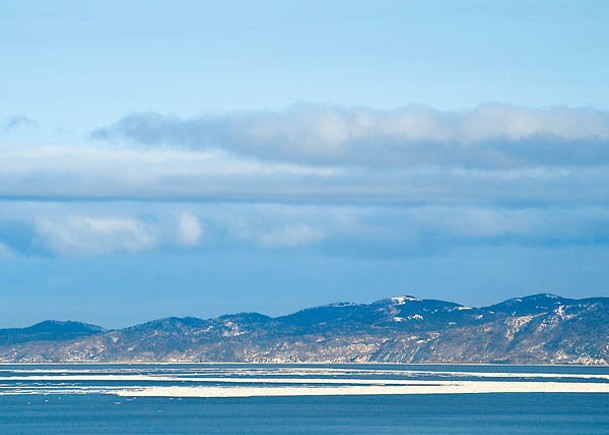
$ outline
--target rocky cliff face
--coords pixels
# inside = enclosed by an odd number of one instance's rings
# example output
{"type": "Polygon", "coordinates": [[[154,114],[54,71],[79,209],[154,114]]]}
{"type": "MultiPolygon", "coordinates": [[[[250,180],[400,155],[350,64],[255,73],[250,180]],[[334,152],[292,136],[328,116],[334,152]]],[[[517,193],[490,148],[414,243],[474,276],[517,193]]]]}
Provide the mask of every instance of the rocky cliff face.
{"type": "Polygon", "coordinates": [[[274,318],[255,313],[244,313],[205,320],[194,318],[167,318],[119,330],[108,330],[74,322],[45,322],[28,328],[0,330],[0,362],[383,362],[406,363],[503,363],[536,364],[609,364],[609,298],[574,300],[547,294],[540,294],[506,301],[489,307],[473,308],[437,300],[420,300],[410,296],[401,296],[366,304],[340,303],[303,310],[290,315],[274,318]]]}

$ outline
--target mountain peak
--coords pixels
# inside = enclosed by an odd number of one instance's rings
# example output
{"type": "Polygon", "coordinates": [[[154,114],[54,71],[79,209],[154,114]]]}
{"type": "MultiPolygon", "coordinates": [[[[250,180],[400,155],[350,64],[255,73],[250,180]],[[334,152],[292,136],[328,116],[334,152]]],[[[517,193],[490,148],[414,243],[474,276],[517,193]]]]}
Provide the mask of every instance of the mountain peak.
{"type": "Polygon", "coordinates": [[[564,303],[570,301],[569,299],[563,298],[555,294],[549,293],[540,293],[516,298],[510,299],[502,303],[520,304],[536,302],[537,303],[545,302],[552,304],[559,304],[564,303]]]}
{"type": "Polygon", "coordinates": [[[47,320],[25,328],[5,329],[0,330],[0,344],[12,344],[30,341],[60,341],[89,336],[105,332],[104,328],[95,325],[73,321],[47,320]]]}
{"type": "Polygon", "coordinates": [[[537,293],[539,294],[535,294],[528,296],[527,296],[522,299],[529,300],[563,300],[564,298],[552,293],[537,293]]]}
{"type": "Polygon", "coordinates": [[[504,312],[513,315],[526,315],[538,312],[550,311],[559,306],[571,303],[574,300],[563,298],[555,294],[545,293],[541,293],[517,298],[513,298],[487,308],[497,312],[504,312]]]}
{"type": "Polygon", "coordinates": [[[82,322],[74,321],[46,320],[25,328],[23,328],[32,331],[44,331],[71,330],[94,331],[102,332],[105,329],[99,326],[82,322]]]}

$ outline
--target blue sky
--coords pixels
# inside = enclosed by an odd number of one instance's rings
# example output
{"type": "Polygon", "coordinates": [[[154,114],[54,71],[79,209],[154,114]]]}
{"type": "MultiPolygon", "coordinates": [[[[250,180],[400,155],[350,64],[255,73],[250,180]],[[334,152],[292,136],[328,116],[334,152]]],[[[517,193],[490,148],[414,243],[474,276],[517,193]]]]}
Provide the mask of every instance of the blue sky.
{"type": "Polygon", "coordinates": [[[289,1],[147,2],[145,8],[136,2],[18,1],[3,4],[0,19],[0,285],[4,308],[0,326],[19,326],[50,318],[83,320],[114,327],[171,315],[211,316],[250,309],[277,315],[307,306],[345,300],[363,302],[405,293],[478,305],[528,293],[548,291],[574,297],[609,295],[609,90],[606,77],[609,70],[609,8],[605,2],[545,1],[501,2],[289,1]]]}

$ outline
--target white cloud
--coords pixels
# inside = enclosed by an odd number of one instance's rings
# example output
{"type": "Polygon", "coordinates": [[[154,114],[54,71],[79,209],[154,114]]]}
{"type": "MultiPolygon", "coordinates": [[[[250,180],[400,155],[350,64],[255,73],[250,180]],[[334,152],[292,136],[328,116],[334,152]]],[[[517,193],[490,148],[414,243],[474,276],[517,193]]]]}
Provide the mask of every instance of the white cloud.
{"type": "Polygon", "coordinates": [[[177,238],[180,244],[186,246],[195,246],[200,243],[203,233],[203,228],[198,218],[194,214],[183,212],[178,218],[177,238]]]}
{"type": "Polygon", "coordinates": [[[205,196],[219,198],[231,196],[246,196],[263,187],[262,191],[275,192],[282,189],[279,184],[299,184],[299,180],[325,180],[340,173],[337,169],[301,165],[258,161],[230,156],[223,152],[203,152],[176,150],[149,150],[96,148],[89,146],[17,146],[2,150],[3,157],[0,161],[0,196],[20,196],[76,198],[156,198],[205,196]]]}
{"type": "Polygon", "coordinates": [[[235,203],[199,203],[115,202],[79,203],[0,202],[0,251],[36,255],[43,253],[84,256],[171,250],[185,248],[212,251],[219,249],[286,249],[290,250],[319,249],[339,255],[372,255],[376,252],[412,253],[473,242],[479,244],[503,242],[522,244],[566,243],[571,244],[609,243],[609,210],[606,206],[520,207],[476,206],[314,205],[235,203]]]}
{"type": "Polygon", "coordinates": [[[224,242],[242,244],[268,249],[283,248],[295,248],[310,247],[322,244],[330,237],[343,235],[352,230],[356,214],[350,207],[268,204],[226,203],[203,207],[200,212],[215,230],[229,238],[224,242]]]}
{"type": "Polygon", "coordinates": [[[410,209],[408,214],[416,222],[423,227],[437,230],[447,235],[466,238],[479,239],[513,236],[526,236],[541,230],[542,223],[539,219],[539,209],[503,209],[476,207],[419,207],[410,209]]]}
{"type": "Polygon", "coordinates": [[[41,243],[48,249],[54,252],[62,254],[89,255],[97,255],[110,254],[116,252],[124,252],[135,253],[155,248],[157,244],[157,236],[153,227],[146,223],[132,218],[116,217],[96,217],[83,216],[79,217],[71,217],[66,220],[52,220],[41,218],[36,221],[36,232],[41,239],[41,243]]]}

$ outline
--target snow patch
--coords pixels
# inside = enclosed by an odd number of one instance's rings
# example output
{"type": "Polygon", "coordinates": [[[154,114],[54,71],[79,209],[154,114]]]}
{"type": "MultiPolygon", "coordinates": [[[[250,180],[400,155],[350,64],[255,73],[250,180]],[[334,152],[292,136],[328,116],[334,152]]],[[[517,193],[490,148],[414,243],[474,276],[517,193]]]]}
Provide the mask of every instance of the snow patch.
{"type": "Polygon", "coordinates": [[[574,317],[576,316],[572,314],[570,315],[565,314],[565,307],[562,305],[557,308],[554,311],[557,316],[564,320],[568,320],[574,317]]]}
{"type": "Polygon", "coordinates": [[[412,301],[419,301],[421,300],[412,296],[395,296],[397,297],[392,297],[389,299],[397,305],[403,305],[407,302],[412,301]]]}

